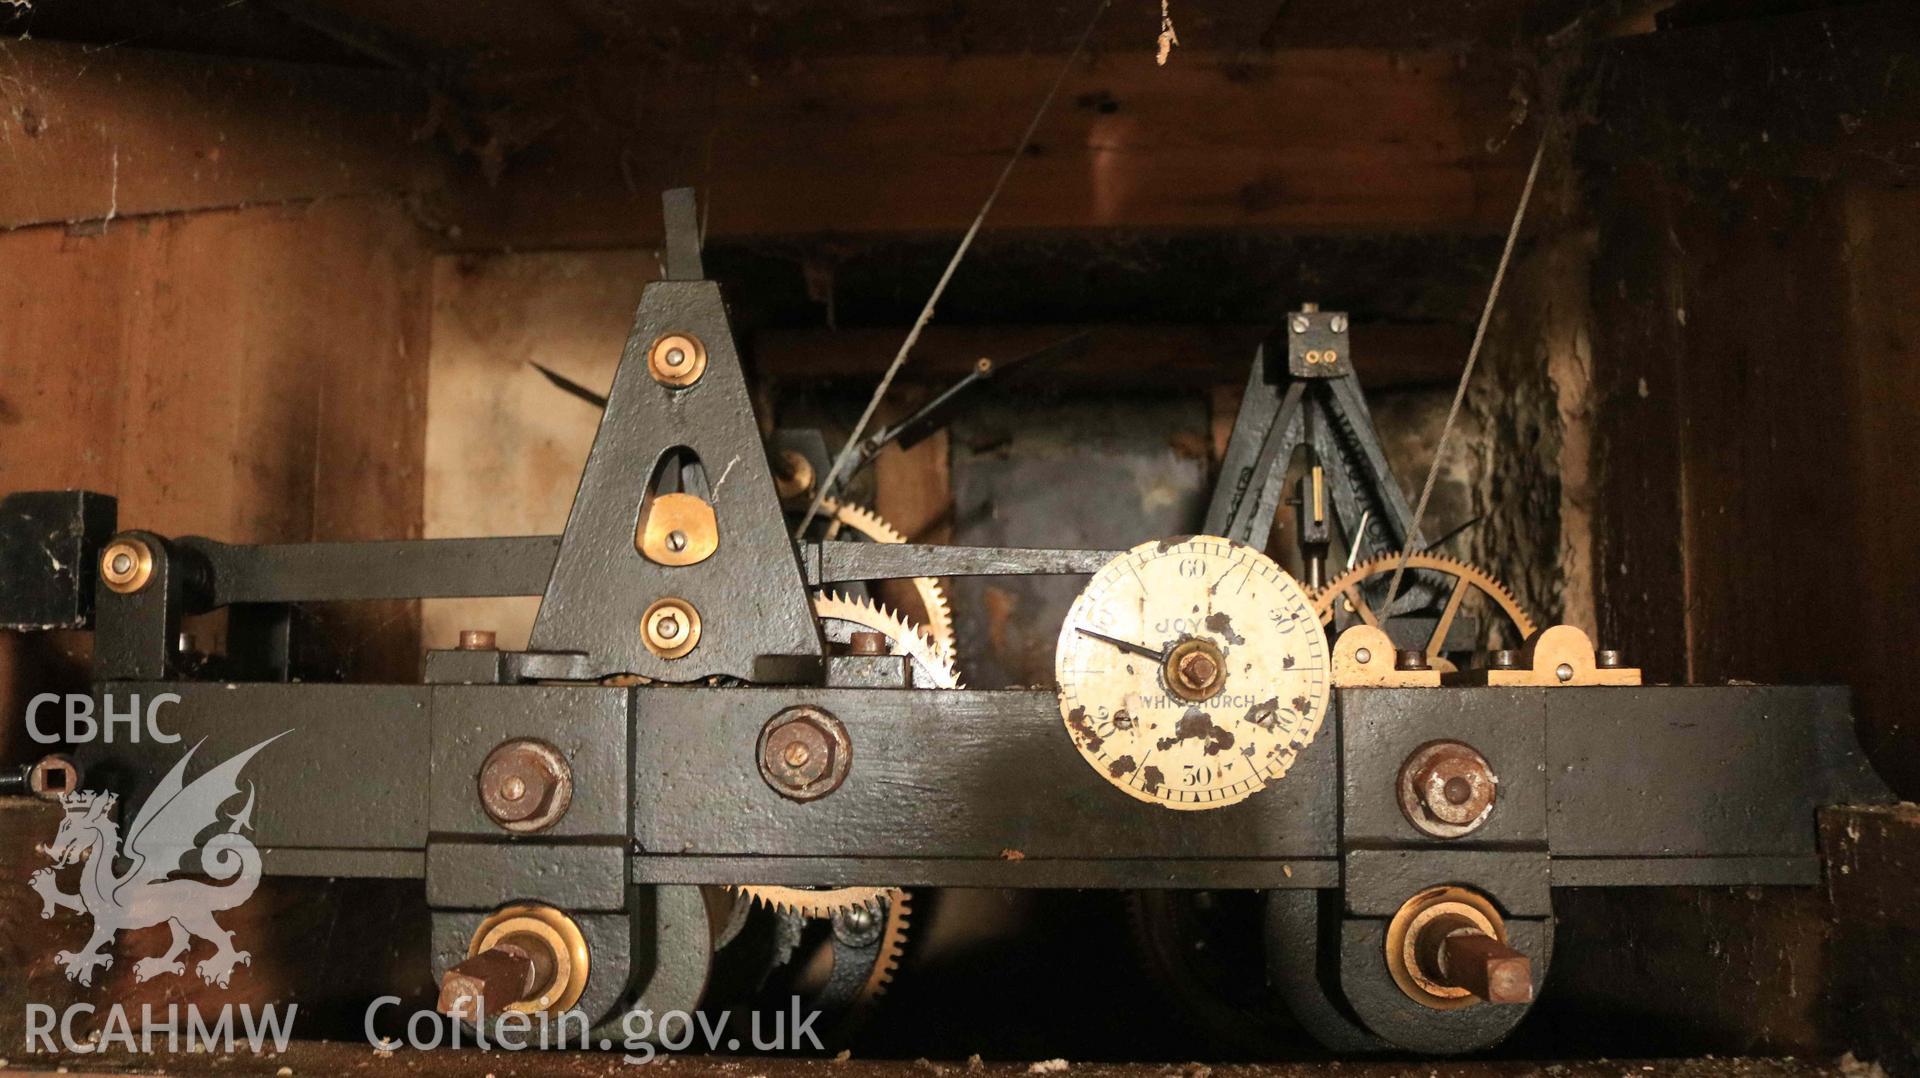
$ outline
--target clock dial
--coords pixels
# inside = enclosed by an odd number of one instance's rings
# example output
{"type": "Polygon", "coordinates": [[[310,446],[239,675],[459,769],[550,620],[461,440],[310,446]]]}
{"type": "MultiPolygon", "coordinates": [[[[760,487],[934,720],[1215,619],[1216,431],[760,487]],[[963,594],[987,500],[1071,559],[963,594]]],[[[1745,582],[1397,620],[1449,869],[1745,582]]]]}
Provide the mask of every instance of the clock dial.
{"type": "Polygon", "coordinates": [[[1321,727],[1329,699],[1329,646],[1307,593],[1297,582],[1263,554],[1222,537],[1197,536],[1186,540],[1143,543],[1112,561],[1091,579],[1064,622],[1055,655],[1061,712],[1069,735],[1087,762],[1106,780],[1136,799],[1176,809],[1199,810],[1231,805],[1281,779],[1321,727]]]}

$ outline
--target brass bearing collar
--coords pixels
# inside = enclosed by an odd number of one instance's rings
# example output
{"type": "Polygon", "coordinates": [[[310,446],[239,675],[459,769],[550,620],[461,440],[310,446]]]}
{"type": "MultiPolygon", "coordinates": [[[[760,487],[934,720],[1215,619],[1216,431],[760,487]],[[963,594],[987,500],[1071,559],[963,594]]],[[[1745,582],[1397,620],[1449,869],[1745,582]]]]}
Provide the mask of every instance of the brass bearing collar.
{"type": "Polygon", "coordinates": [[[697,336],[686,333],[669,333],[659,336],[651,345],[648,352],[648,369],[651,376],[660,384],[673,388],[689,387],[699,381],[706,369],[708,356],[704,345],[697,336]]]}
{"type": "Polygon", "coordinates": [[[1418,956],[1421,930],[1439,918],[1459,918],[1485,934],[1504,943],[1508,940],[1503,917],[1491,901],[1474,891],[1456,886],[1441,886],[1425,889],[1407,900],[1392,918],[1385,936],[1385,960],[1393,980],[1411,1000],[1440,1011],[1460,1009],[1480,1002],[1467,989],[1439,983],[1422,968],[1418,956]]]}
{"type": "Polygon", "coordinates": [[[1224,686],[1226,679],[1226,658],[1220,649],[1210,641],[1196,638],[1184,640],[1169,651],[1163,666],[1166,686],[1173,695],[1192,702],[1202,702],[1218,694],[1224,686]]]}
{"type": "Polygon", "coordinates": [[[696,608],[685,600],[674,597],[666,597],[653,602],[642,615],[641,630],[645,646],[655,655],[663,659],[678,659],[692,652],[699,642],[701,634],[701,618],[696,608]]]}
{"type": "Polygon", "coordinates": [[[110,590],[118,594],[133,594],[143,589],[151,580],[155,562],[153,550],[146,541],[134,536],[124,536],[115,539],[102,550],[99,562],[100,576],[110,590]]]}
{"type": "Polygon", "coordinates": [[[518,904],[500,909],[483,920],[473,935],[466,956],[470,958],[510,939],[523,946],[539,946],[551,961],[550,973],[529,998],[513,1003],[508,1009],[525,1013],[562,1012],[576,1005],[584,992],[589,975],[590,955],[585,937],[573,919],[554,907],[535,904],[518,904]]]}

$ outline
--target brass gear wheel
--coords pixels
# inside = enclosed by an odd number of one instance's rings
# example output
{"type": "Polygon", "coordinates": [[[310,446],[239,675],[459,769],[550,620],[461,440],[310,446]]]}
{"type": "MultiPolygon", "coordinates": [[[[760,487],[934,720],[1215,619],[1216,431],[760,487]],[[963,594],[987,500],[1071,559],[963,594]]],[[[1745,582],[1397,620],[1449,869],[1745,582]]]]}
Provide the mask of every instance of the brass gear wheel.
{"type": "MultiPolygon", "coordinates": [[[[870,541],[880,543],[906,543],[907,538],[877,513],[863,506],[830,498],[822,502],[821,513],[828,523],[823,539],[835,540],[842,529],[849,529],[870,541]]],[[[943,587],[936,577],[916,577],[911,580],[926,611],[925,632],[949,659],[954,655],[954,635],[951,609],[943,587]]]]}
{"type": "Polygon", "coordinates": [[[911,912],[911,893],[903,890],[893,889],[887,905],[888,914],[883,929],[879,952],[854,1002],[855,1020],[858,1020],[860,1011],[871,1005],[872,1001],[884,993],[898,969],[899,962],[904,953],[911,912]]]}
{"type": "MultiPolygon", "coordinates": [[[[1528,640],[1535,632],[1535,623],[1506,586],[1480,568],[1445,555],[1417,552],[1406,558],[1406,568],[1437,573],[1451,577],[1455,582],[1426,648],[1429,656],[1436,656],[1468,592],[1478,590],[1505,614],[1518,634],[1518,642],[1528,640]]],[[[1400,563],[1401,553],[1389,553],[1354,566],[1313,594],[1313,605],[1323,624],[1332,624],[1338,603],[1359,616],[1365,624],[1378,626],[1378,618],[1360,589],[1366,581],[1383,575],[1391,577],[1400,563]]]]}
{"type": "Polygon", "coordinates": [[[814,889],[773,885],[738,885],[730,889],[765,907],[810,918],[828,919],[856,908],[878,910],[883,904],[886,912],[876,957],[853,1001],[851,1019],[858,1022],[861,1011],[883,994],[891,982],[903,955],[911,917],[911,893],[902,889],[889,887],[853,887],[814,889]]]}
{"type": "MultiPolygon", "coordinates": [[[[879,886],[858,886],[817,889],[791,886],[742,884],[731,888],[763,906],[812,918],[826,918],[858,907],[874,908],[885,899],[888,917],[881,957],[869,979],[869,987],[876,989],[889,981],[900,939],[904,936],[907,893],[899,888],[879,886]]],[[[832,622],[885,634],[893,646],[893,653],[907,656],[913,664],[916,676],[935,688],[959,689],[959,677],[948,655],[940,650],[926,632],[879,604],[831,593],[820,593],[814,599],[816,617],[828,628],[830,638],[835,634],[832,622]]]]}
{"type": "Polygon", "coordinates": [[[882,901],[890,903],[907,893],[899,888],[879,886],[853,886],[819,889],[778,885],[739,884],[730,888],[758,904],[777,911],[794,913],[809,918],[826,918],[858,908],[876,909],[882,901]]]}
{"type": "Polygon", "coordinates": [[[885,634],[892,646],[892,653],[907,656],[913,664],[916,687],[927,688],[956,689],[961,687],[959,676],[948,651],[944,650],[923,630],[882,605],[867,599],[855,599],[836,593],[823,593],[814,596],[815,615],[822,623],[829,639],[844,643],[845,637],[855,630],[875,631],[885,634]]]}

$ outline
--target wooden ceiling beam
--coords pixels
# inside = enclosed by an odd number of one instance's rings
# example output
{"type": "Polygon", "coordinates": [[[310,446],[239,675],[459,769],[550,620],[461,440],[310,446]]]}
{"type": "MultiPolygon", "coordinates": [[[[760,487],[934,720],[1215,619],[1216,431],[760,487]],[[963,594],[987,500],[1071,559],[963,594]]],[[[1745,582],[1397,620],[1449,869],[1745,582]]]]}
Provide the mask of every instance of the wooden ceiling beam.
{"type": "Polygon", "coordinates": [[[425,115],[425,95],[406,80],[384,72],[206,58],[128,48],[93,48],[21,40],[6,44],[0,86],[0,176],[0,230],[40,224],[71,224],[177,211],[223,208],[327,197],[421,190],[438,182],[443,161],[412,137],[425,115]]]}
{"type": "MultiPolygon", "coordinates": [[[[1022,387],[1130,390],[1165,390],[1185,384],[1199,390],[1244,384],[1255,349],[1273,327],[1241,325],[1116,325],[940,326],[926,327],[901,378],[907,381],[938,384],[958,379],[982,356],[1005,362],[1086,331],[1091,335],[1084,353],[1054,360],[1018,375],[1022,387]]],[[[891,361],[905,333],[904,327],[766,330],[753,335],[751,354],[756,371],[765,378],[806,382],[836,379],[876,379],[891,361]]],[[[1355,366],[1366,389],[1384,389],[1452,383],[1458,376],[1472,338],[1469,328],[1447,324],[1357,323],[1351,332],[1355,366]]]]}
{"type": "MultiPolygon", "coordinates": [[[[1145,53],[1095,56],[1077,65],[988,222],[992,231],[1262,229],[1305,232],[1497,232],[1511,213],[1533,135],[1514,129],[1508,95],[1517,67],[1487,54],[1327,47],[1228,57],[1183,50],[1161,68],[1145,53]]],[[[795,69],[753,76],[660,65],[641,70],[583,72],[598,119],[569,111],[540,145],[509,159],[497,183],[469,174],[443,211],[453,245],[473,249],[620,246],[659,242],[658,191],[683,184],[701,189],[710,237],[958,233],[967,226],[1058,68],[1058,56],[985,55],[954,59],[919,56],[833,57],[795,69]]]]}

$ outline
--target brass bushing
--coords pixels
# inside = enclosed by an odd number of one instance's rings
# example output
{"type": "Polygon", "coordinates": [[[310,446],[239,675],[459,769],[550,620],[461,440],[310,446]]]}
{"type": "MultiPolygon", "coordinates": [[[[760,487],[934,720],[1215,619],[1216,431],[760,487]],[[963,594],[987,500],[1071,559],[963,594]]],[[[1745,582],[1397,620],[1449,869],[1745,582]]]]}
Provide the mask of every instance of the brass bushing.
{"type": "Polygon", "coordinates": [[[142,539],[129,536],[113,540],[102,551],[99,563],[101,576],[109,589],[118,594],[133,594],[144,588],[153,576],[154,556],[151,547],[142,539]]]}
{"type": "Polygon", "coordinates": [[[655,655],[664,659],[678,659],[690,653],[698,644],[701,633],[701,619],[697,610],[685,600],[667,596],[652,603],[643,614],[641,629],[645,646],[655,655]]]}
{"type": "Polygon", "coordinates": [[[650,347],[648,353],[648,371],[657,382],[673,388],[682,388],[693,385],[701,378],[707,365],[707,353],[703,343],[694,335],[683,333],[668,333],[657,338],[650,347]]]}
{"type": "Polygon", "coordinates": [[[497,634],[491,630],[461,630],[458,635],[457,648],[464,651],[488,651],[497,650],[497,634]]]}
{"type": "Polygon", "coordinates": [[[535,984],[525,998],[509,1005],[508,1009],[527,1013],[562,1012],[577,1003],[586,988],[590,962],[588,946],[579,926],[566,914],[550,906],[518,903],[490,914],[476,930],[468,947],[469,959],[504,943],[531,957],[536,971],[535,984]]]}
{"type": "Polygon", "coordinates": [[[755,747],[759,768],[766,783],[781,795],[794,800],[808,801],[830,794],[844,782],[850,770],[852,745],[844,726],[833,714],[816,707],[801,705],[781,710],[765,724],[755,747]]]}
{"type": "Polygon", "coordinates": [[[570,805],[572,792],[570,767],[564,755],[553,746],[535,739],[517,738],[499,744],[487,755],[478,775],[478,793],[484,812],[499,826],[515,833],[532,833],[548,828],[564,816],[570,805]]]}
{"type": "Polygon", "coordinates": [[[1226,682],[1226,659],[1216,644],[1202,639],[1188,639],[1175,646],[1168,654],[1164,666],[1165,681],[1170,692],[1186,701],[1201,702],[1219,693],[1226,682]]]}
{"type": "Polygon", "coordinates": [[[1437,951],[1447,935],[1458,932],[1477,932],[1505,944],[1507,938],[1504,919],[1490,901],[1476,892],[1456,886],[1442,886],[1425,889],[1403,903],[1389,924],[1385,944],[1385,957],[1392,979],[1411,1000],[1438,1010],[1456,1010],[1480,1002],[1467,988],[1445,983],[1436,964],[1437,951]]]}
{"type": "Polygon", "coordinates": [[[814,489],[815,471],[813,465],[804,454],[792,449],[783,449],[778,452],[773,463],[773,471],[777,496],[783,501],[797,498],[810,493],[814,489]]]}
{"type": "Polygon", "coordinates": [[[51,754],[40,759],[31,766],[28,773],[28,788],[34,796],[47,801],[59,801],[63,796],[76,792],[80,785],[80,770],[72,758],[63,754],[51,754]]]}
{"type": "Polygon", "coordinates": [[[1447,839],[1468,835],[1483,825],[1491,815],[1497,798],[1498,777],[1485,757],[1471,746],[1459,741],[1439,740],[1425,743],[1414,750],[1402,766],[1397,781],[1397,800],[1407,820],[1418,830],[1433,837],[1447,839]]]}

